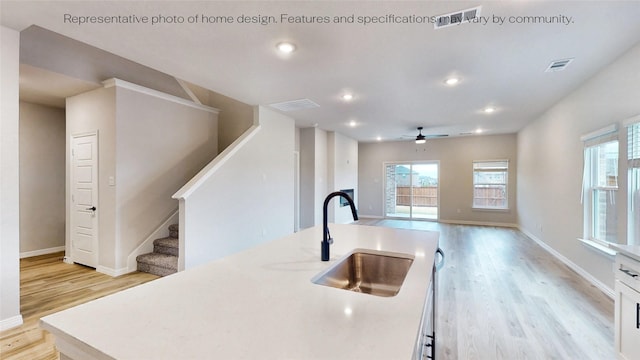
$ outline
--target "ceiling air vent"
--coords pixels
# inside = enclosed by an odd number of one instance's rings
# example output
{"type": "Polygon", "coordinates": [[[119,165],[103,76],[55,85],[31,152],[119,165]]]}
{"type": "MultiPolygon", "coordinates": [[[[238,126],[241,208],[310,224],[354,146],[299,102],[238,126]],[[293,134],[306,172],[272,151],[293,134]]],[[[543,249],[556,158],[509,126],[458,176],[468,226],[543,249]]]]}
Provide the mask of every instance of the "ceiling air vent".
{"type": "Polygon", "coordinates": [[[574,59],[572,58],[568,58],[570,59],[564,59],[552,61],[545,71],[546,72],[555,72],[564,70],[574,59]]]}
{"type": "Polygon", "coordinates": [[[277,103],[270,104],[269,106],[281,111],[286,112],[314,108],[320,107],[318,104],[308,99],[298,99],[300,100],[295,100],[277,103]]]}
{"type": "Polygon", "coordinates": [[[440,29],[446,27],[458,25],[475,21],[480,17],[481,6],[472,8],[458,11],[447,14],[441,15],[436,17],[434,25],[434,29],[440,29]]]}

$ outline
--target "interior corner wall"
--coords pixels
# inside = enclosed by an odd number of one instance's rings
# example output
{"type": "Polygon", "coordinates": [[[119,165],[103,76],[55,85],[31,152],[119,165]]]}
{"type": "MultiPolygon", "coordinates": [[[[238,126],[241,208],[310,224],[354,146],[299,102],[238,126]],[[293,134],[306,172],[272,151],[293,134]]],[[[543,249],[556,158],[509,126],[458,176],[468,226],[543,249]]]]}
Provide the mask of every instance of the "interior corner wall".
{"type": "Polygon", "coordinates": [[[514,227],[517,222],[517,211],[516,190],[519,186],[517,175],[518,168],[517,151],[517,134],[497,135],[470,136],[428,140],[424,145],[417,145],[413,141],[368,143],[359,143],[359,208],[363,216],[384,217],[384,174],[383,163],[388,162],[406,162],[439,161],[439,220],[445,222],[479,224],[494,224],[514,227]],[[473,160],[509,160],[508,196],[509,210],[503,211],[495,211],[477,210],[472,208],[473,196],[473,160]]]}
{"type": "Polygon", "coordinates": [[[324,199],[328,193],[329,184],[328,165],[328,134],[324,130],[313,127],[311,128],[305,128],[300,130],[300,219],[300,226],[302,229],[322,224],[322,210],[324,199]]]}
{"type": "Polygon", "coordinates": [[[210,90],[191,83],[187,83],[190,89],[203,104],[219,109],[220,113],[218,119],[218,152],[222,152],[225,149],[253,125],[254,115],[254,109],[252,106],[210,90]]]}
{"type": "Polygon", "coordinates": [[[316,185],[315,176],[315,128],[304,128],[299,130],[300,154],[300,228],[302,229],[311,227],[315,225],[315,214],[316,210],[315,197],[315,189],[316,185]]]}
{"type": "Polygon", "coordinates": [[[237,139],[241,135],[253,125],[253,114],[254,110],[252,106],[243,103],[236,100],[211,91],[209,91],[209,98],[208,105],[217,108],[221,110],[219,118],[219,135],[218,152],[221,152],[237,139]]]}
{"type": "Polygon", "coordinates": [[[314,180],[315,184],[314,195],[314,225],[322,224],[323,218],[322,210],[325,197],[328,195],[328,135],[326,131],[314,127],[315,147],[314,180]]]}
{"type": "MultiPolygon", "coordinates": [[[[519,132],[518,137],[518,176],[519,180],[518,195],[518,210],[520,227],[526,233],[540,240],[605,286],[613,290],[614,276],[611,270],[612,262],[610,258],[587,247],[576,239],[583,236],[583,207],[581,203],[581,196],[583,169],[583,144],[579,137],[595,130],[624,120],[640,113],[640,73],[637,68],[640,61],[640,43],[612,63],[519,132]]],[[[618,235],[626,239],[627,190],[626,183],[626,163],[622,155],[620,161],[619,188],[616,202],[618,206],[618,235]]],[[[619,125],[620,154],[626,154],[626,129],[619,125]]]]}
{"type": "MultiPolygon", "coordinates": [[[[336,132],[330,132],[327,134],[328,144],[328,187],[326,196],[330,192],[348,189],[354,189],[354,194],[353,200],[357,208],[358,200],[358,141],[336,132]]],[[[349,206],[340,206],[340,199],[335,197],[330,205],[329,221],[336,223],[349,223],[353,221],[353,217],[349,206]]]]}
{"type": "Polygon", "coordinates": [[[65,126],[65,110],[21,101],[20,106],[20,241],[21,257],[38,255],[58,251],[65,246],[65,149],[66,143],[65,126]]]}
{"type": "Polygon", "coordinates": [[[219,169],[208,178],[184,200],[184,225],[181,224],[181,232],[185,239],[185,270],[205,263],[293,233],[294,227],[294,154],[294,121],[289,117],[262,107],[256,108],[259,127],[251,139],[222,161],[219,169]]]}
{"type": "Polygon", "coordinates": [[[0,206],[0,331],[21,325],[23,321],[20,312],[20,283],[19,250],[20,235],[19,229],[19,62],[20,34],[16,31],[0,25],[0,139],[0,206]]]}

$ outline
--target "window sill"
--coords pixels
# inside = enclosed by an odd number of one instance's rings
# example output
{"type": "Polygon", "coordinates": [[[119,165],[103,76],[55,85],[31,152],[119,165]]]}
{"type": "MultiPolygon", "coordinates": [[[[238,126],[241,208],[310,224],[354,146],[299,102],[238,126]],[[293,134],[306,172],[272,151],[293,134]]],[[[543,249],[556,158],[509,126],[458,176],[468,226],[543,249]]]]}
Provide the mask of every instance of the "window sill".
{"type": "Polygon", "coordinates": [[[478,211],[497,212],[509,212],[509,208],[490,208],[476,207],[472,207],[472,211],[478,211]]]}
{"type": "Polygon", "coordinates": [[[606,243],[602,243],[591,240],[584,239],[580,238],[576,239],[581,242],[587,246],[593,249],[602,254],[612,258],[615,257],[615,256],[617,252],[606,245],[606,243]]]}

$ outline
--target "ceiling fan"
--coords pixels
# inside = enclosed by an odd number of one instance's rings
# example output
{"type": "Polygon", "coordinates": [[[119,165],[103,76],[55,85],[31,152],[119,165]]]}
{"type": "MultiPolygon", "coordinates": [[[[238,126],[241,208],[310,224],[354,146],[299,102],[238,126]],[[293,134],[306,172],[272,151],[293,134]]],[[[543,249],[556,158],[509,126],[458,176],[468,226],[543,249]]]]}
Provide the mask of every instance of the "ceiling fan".
{"type": "MultiPolygon", "coordinates": [[[[415,143],[418,144],[423,144],[425,143],[427,139],[436,138],[446,137],[449,135],[445,134],[427,135],[423,135],[421,130],[425,129],[421,126],[416,128],[419,132],[419,133],[415,138],[415,143]]],[[[413,138],[413,136],[406,136],[404,137],[409,137],[413,138]]]]}

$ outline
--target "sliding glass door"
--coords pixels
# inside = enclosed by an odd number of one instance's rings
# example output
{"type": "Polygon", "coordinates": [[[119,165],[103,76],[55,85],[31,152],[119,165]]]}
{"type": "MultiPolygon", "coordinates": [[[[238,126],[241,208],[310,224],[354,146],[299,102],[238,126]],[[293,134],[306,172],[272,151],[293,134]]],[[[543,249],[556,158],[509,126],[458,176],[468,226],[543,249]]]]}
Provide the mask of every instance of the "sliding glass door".
{"type": "Polygon", "coordinates": [[[385,217],[416,219],[421,219],[438,220],[438,162],[415,162],[413,163],[385,163],[385,170],[385,217]]]}

